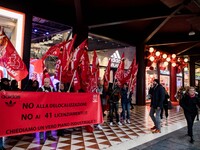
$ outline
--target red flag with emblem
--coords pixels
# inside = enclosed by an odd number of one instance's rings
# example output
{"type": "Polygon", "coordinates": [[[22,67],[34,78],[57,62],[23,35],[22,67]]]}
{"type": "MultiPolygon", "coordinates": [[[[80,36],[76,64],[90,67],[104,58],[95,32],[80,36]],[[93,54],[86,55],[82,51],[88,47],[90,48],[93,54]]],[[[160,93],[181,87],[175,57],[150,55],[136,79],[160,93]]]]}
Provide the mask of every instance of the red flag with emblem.
{"type": "Polygon", "coordinates": [[[71,70],[76,70],[78,68],[80,61],[80,59],[85,49],[86,49],[88,40],[86,38],[75,50],[73,53],[72,59],[71,62],[71,70]]]}
{"type": "Polygon", "coordinates": [[[119,87],[120,86],[122,86],[124,82],[124,68],[125,62],[124,64],[125,58],[124,54],[123,52],[120,63],[115,74],[115,79],[117,79],[119,87]]]}
{"type": "Polygon", "coordinates": [[[103,76],[104,82],[104,87],[108,87],[110,79],[110,74],[111,64],[111,60],[110,58],[108,64],[104,73],[104,78],[103,76]]]}
{"type": "Polygon", "coordinates": [[[90,82],[91,71],[89,58],[88,53],[85,49],[84,52],[81,58],[80,71],[81,83],[81,87],[85,92],[89,92],[90,82]]]}
{"type": "Polygon", "coordinates": [[[0,28],[0,65],[6,68],[7,71],[10,76],[18,81],[20,81],[25,78],[27,77],[28,73],[27,68],[23,61],[17,52],[15,48],[11,42],[10,41],[6,34],[3,32],[3,28],[1,26],[0,28]]]}

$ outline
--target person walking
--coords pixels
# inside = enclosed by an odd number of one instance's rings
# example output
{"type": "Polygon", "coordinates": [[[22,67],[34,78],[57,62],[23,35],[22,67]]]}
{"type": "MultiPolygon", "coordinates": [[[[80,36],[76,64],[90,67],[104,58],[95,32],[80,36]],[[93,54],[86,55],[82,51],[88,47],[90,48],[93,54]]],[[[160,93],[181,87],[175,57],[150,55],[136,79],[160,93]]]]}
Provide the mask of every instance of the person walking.
{"type": "Polygon", "coordinates": [[[168,93],[164,87],[163,87],[165,91],[165,97],[163,103],[163,107],[161,108],[161,112],[160,117],[162,121],[163,117],[163,112],[165,112],[166,125],[168,125],[168,108],[169,110],[168,105],[168,100],[170,97],[168,93]]]}
{"type": "Polygon", "coordinates": [[[185,93],[183,97],[180,101],[180,105],[183,109],[184,113],[187,123],[187,135],[190,136],[190,143],[193,143],[194,142],[193,135],[193,126],[195,118],[197,114],[198,109],[197,108],[197,104],[200,108],[200,104],[197,94],[195,94],[196,91],[194,87],[189,87],[188,92],[185,93]]]}
{"type": "Polygon", "coordinates": [[[153,134],[154,133],[161,133],[161,129],[160,120],[161,109],[163,108],[163,104],[165,97],[165,92],[163,87],[160,83],[158,79],[154,79],[153,84],[153,89],[150,94],[152,95],[151,97],[150,112],[149,114],[154,124],[154,125],[151,129],[153,134]]]}

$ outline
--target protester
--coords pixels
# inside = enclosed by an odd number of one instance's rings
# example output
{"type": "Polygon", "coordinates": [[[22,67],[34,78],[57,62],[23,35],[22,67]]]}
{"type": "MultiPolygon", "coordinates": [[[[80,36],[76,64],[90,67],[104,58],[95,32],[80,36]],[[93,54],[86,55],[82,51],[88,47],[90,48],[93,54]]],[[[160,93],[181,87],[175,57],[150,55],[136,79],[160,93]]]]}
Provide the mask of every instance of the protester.
{"type": "Polygon", "coordinates": [[[12,81],[11,79],[11,91],[20,91],[22,90],[18,87],[18,83],[17,80],[13,79],[12,81]]]}
{"type": "Polygon", "coordinates": [[[113,112],[115,113],[116,121],[118,125],[122,125],[119,119],[119,105],[120,93],[120,89],[116,82],[114,86],[114,90],[111,85],[110,83],[109,88],[109,96],[110,94],[109,101],[109,112],[110,122],[110,126],[114,125],[113,124],[113,112]]]}
{"type": "MultiPolygon", "coordinates": [[[[10,91],[11,89],[9,84],[10,80],[7,78],[2,78],[0,84],[0,91],[2,92],[6,91],[10,91]]],[[[0,137],[0,150],[5,150],[5,149],[3,145],[3,137],[0,137]]]]}
{"type": "MultiPolygon", "coordinates": [[[[37,91],[44,92],[55,92],[54,88],[50,85],[50,78],[44,78],[44,85],[40,87],[37,91]]],[[[51,131],[46,131],[46,135],[49,141],[50,140],[55,141],[56,139],[57,138],[53,137],[51,131]]],[[[44,139],[44,132],[40,132],[40,143],[43,144],[44,144],[45,140],[44,139]]]]}
{"type": "Polygon", "coordinates": [[[154,124],[154,127],[151,128],[153,134],[154,133],[161,133],[161,129],[160,120],[161,109],[163,108],[163,102],[165,98],[165,92],[163,87],[160,83],[158,79],[154,79],[153,84],[153,90],[149,93],[152,95],[151,98],[150,110],[150,114],[149,114],[154,124]]]}
{"type": "Polygon", "coordinates": [[[193,143],[194,142],[193,135],[193,126],[195,118],[197,114],[198,109],[197,108],[197,104],[200,108],[200,104],[197,94],[194,93],[196,92],[194,87],[190,87],[188,90],[188,92],[186,92],[180,101],[180,106],[183,108],[185,117],[187,122],[187,126],[188,130],[187,135],[190,136],[190,143],[193,143]]]}
{"type": "Polygon", "coordinates": [[[130,125],[130,101],[129,96],[130,92],[128,90],[128,85],[126,82],[123,86],[123,88],[121,88],[121,98],[122,112],[122,116],[124,124],[129,123],[130,125]]]}

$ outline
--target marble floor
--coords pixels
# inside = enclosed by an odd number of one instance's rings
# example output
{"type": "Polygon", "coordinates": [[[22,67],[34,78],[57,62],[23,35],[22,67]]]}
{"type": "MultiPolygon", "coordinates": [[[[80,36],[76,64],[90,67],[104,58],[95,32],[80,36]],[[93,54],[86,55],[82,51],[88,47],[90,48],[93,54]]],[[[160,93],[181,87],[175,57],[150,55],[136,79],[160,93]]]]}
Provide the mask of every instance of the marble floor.
{"type": "Polygon", "coordinates": [[[24,135],[8,137],[4,137],[4,147],[8,150],[41,150],[39,149],[46,150],[99,150],[97,149],[106,150],[115,150],[119,149],[120,150],[124,150],[132,148],[147,142],[155,139],[186,126],[186,122],[183,113],[182,109],[179,109],[179,106],[174,106],[173,109],[169,110],[168,124],[167,126],[165,117],[162,121],[162,128],[160,133],[153,134],[150,129],[154,125],[149,116],[149,112],[150,108],[147,104],[147,106],[135,106],[133,110],[131,110],[131,124],[124,124],[120,126],[116,124],[112,126],[109,125],[109,122],[107,122],[107,116],[104,117],[104,122],[102,125],[103,130],[96,129],[91,133],[87,132],[84,127],[77,128],[72,130],[66,130],[65,135],[63,136],[56,136],[56,131],[52,131],[57,140],[55,141],[46,140],[44,144],[40,144],[39,137],[38,133],[30,135],[24,135]]]}

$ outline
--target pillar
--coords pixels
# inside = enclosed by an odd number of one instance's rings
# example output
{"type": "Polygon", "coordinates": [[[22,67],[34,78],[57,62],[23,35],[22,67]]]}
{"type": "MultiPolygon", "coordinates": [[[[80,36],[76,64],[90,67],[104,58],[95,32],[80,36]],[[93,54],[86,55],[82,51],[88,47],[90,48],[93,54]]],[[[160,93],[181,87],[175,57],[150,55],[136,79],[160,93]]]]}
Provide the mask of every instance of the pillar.
{"type": "MultiPolygon", "coordinates": [[[[22,58],[26,66],[28,71],[29,71],[30,63],[30,56],[31,46],[31,42],[32,26],[32,15],[31,15],[27,13],[26,12],[25,21],[25,27],[24,34],[25,32],[24,39],[23,55],[23,58],[22,58]]],[[[22,80],[21,85],[21,89],[25,89],[24,88],[28,82],[29,76],[28,74],[27,77],[22,80]]]]}
{"type": "Polygon", "coordinates": [[[145,50],[144,52],[145,47],[143,43],[140,43],[140,44],[136,46],[136,58],[138,66],[137,78],[136,93],[136,104],[139,105],[144,105],[146,104],[145,97],[145,80],[146,82],[145,75],[145,58],[144,60],[145,56],[145,50]]]}
{"type": "Polygon", "coordinates": [[[190,84],[190,86],[195,86],[195,61],[196,59],[192,57],[190,57],[189,68],[190,84]]]}
{"type": "Polygon", "coordinates": [[[170,100],[172,101],[176,101],[175,97],[174,97],[176,93],[177,89],[176,90],[177,86],[176,75],[177,71],[176,73],[176,67],[173,67],[170,63],[170,100]]]}

